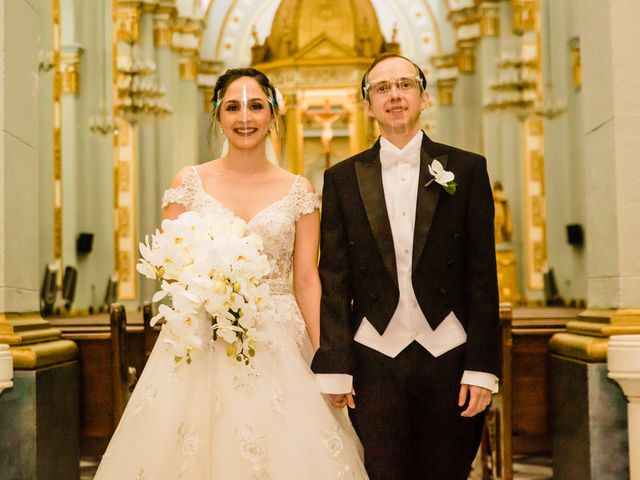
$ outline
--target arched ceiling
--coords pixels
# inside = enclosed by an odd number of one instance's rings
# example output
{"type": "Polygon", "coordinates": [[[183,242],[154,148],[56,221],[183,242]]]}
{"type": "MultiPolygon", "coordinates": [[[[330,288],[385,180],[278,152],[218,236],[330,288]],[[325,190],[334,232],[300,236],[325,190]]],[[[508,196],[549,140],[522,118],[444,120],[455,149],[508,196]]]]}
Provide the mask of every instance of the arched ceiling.
{"type": "MultiPolygon", "coordinates": [[[[251,48],[255,41],[251,33],[255,25],[259,41],[263,42],[270,32],[272,21],[280,0],[177,0],[179,15],[206,19],[206,26],[200,49],[200,58],[207,61],[220,61],[225,66],[240,66],[250,64],[251,48]]],[[[459,8],[474,0],[371,0],[378,15],[381,30],[386,39],[390,41],[395,25],[397,29],[396,40],[400,43],[402,52],[422,66],[428,66],[431,56],[452,53],[455,49],[455,32],[447,18],[450,8],[459,8]]]]}

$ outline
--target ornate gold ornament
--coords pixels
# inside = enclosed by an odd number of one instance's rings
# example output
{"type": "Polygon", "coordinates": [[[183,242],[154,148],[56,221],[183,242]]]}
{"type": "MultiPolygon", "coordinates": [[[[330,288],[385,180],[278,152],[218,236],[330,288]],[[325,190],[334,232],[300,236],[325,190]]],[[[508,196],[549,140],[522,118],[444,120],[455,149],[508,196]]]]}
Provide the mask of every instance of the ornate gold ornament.
{"type": "Polygon", "coordinates": [[[498,2],[494,1],[487,1],[480,4],[478,8],[480,19],[480,32],[482,37],[496,37],[499,35],[500,17],[500,6],[498,2]]]}
{"type": "Polygon", "coordinates": [[[528,31],[536,31],[538,27],[539,6],[540,4],[539,0],[512,0],[513,16],[513,32],[516,34],[522,34],[528,31]]]}

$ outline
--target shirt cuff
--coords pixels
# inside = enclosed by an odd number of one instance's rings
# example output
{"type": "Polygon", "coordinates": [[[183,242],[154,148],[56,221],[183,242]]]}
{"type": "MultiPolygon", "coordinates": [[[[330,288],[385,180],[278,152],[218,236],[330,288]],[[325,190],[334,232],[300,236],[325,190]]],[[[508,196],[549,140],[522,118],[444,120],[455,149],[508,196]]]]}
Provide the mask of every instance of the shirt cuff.
{"type": "Polygon", "coordinates": [[[499,388],[499,382],[498,377],[492,374],[485,372],[473,371],[469,370],[465,370],[462,377],[461,384],[464,384],[482,387],[489,390],[494,394],[498,392],[499,388]]]}
{"type": "Polygon", "coordinates": [[[352,392],[352,384],[353,376],[346,374],[316,374],[316,380],[321,393],[332,394],[344,394],[352,392]]]}

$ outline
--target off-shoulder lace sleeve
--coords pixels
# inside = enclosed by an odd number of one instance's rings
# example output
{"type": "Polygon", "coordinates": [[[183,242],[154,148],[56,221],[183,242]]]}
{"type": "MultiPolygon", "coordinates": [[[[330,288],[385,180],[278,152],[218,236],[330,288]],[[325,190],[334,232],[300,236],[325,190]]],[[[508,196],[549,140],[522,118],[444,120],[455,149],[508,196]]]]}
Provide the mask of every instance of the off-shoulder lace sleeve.
{"type": "Polygon", "coordinates": [[[183,176],[181,183],[176,187],[165,190],[162,199],[162,209],[171,203],[182,204],[186,209],[190,209],[198,187],[198,182],[199,180],[197,174],[192,166],[183,176]]]}
{"type": "Polygon", "coordinates": [[[318,194],[314,192],[309,192],[304,182],[296,181],[292,194],[293,196],[295,216],[296,221],[303,215],[313,213],[315,210],[320,208],[320,198],[318,194]]]}

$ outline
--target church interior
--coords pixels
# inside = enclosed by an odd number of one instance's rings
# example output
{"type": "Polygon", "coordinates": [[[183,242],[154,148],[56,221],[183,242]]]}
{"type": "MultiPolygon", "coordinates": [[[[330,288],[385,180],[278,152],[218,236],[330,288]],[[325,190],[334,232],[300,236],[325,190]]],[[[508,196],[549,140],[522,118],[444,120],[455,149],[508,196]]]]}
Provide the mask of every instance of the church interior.
{"type": "Polygon", "coordinates": [[[177,170],[219,157],[223,142],[209,130],[214,82],[228,68],[250,65],[265,72],[282,93],[284,135],[272,140],[279,165],[308,179],[320,193],[325,169],[370,146],[379,135],[378,126],[364,113],[359,81],[373,59],[383,53],[399,53],[413,60],[426,73],[429,104],[421,118],[422,128],[431,139],[485,155],[493,188],[502,342],[499,393],[494,396],[471,479],[640,480],[640,221],[640,71],[638,67],[640,2],[631,0],[0,0],[0,345],[0,480],[90,480],[160,330],[149,325],[156,283],[137,274],[138,243],[161,224],[161,197],[177,170]]]}

